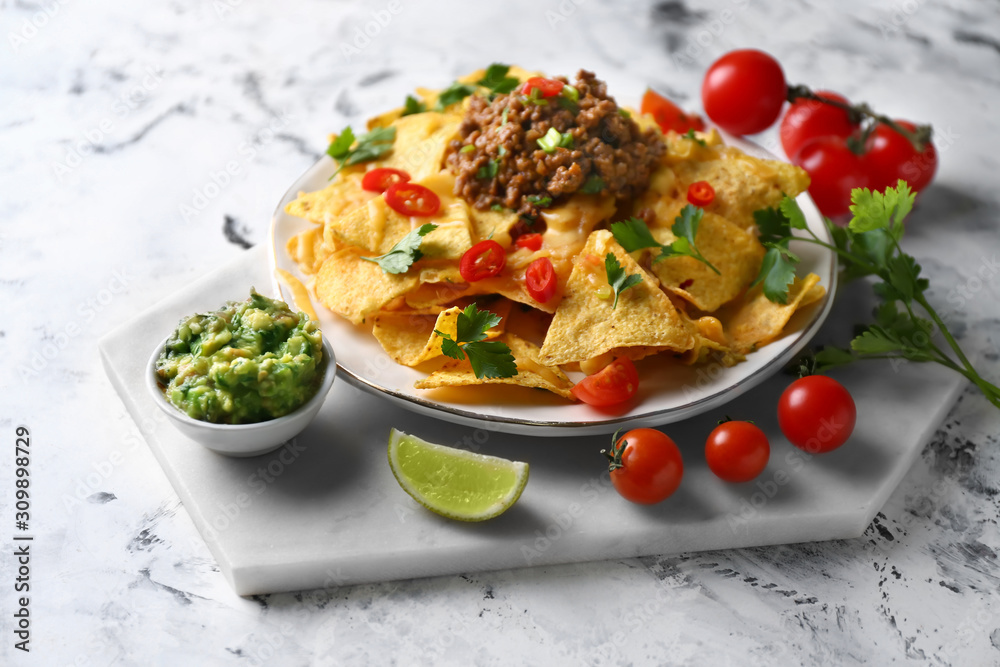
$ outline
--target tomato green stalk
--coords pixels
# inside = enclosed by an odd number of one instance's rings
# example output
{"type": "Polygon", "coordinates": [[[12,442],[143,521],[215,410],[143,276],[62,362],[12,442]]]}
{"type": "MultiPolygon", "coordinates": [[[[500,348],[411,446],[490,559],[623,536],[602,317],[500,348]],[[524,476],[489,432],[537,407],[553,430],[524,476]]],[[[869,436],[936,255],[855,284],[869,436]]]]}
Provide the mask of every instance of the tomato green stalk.
{"type": "Polygon", "coordinates": [[[816,94],[807,86],[799,84],[787,86],[787,101],[791,103],[801,99],[816,101],[842,109],[847,112],[851,123],[860,124],[863,120],[868,119],[875,121],[863,129],[860,137],[853,137],[848,141],[848,145],[855,154],[864,154],[866,141],[878,123],[884,124],[907,139],[918,153],[922,153],[931,142],[933,132],[931,125],[919,125],[912,131],[886,116],[875,112],[867,103],[853,104],[846,104],[836,100],[816,94]]]}

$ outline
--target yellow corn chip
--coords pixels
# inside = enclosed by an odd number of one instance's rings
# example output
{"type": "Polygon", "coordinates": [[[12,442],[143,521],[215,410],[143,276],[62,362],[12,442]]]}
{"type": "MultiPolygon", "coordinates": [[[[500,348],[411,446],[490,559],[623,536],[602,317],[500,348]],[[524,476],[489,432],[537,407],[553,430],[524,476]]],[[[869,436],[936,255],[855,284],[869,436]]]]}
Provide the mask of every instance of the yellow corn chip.
{"type": "Polygon", "coordinates": [[[289,239],[286,245],[286,250],[289,255],[299,266],[305,274],[315,274],[329,255],[337,250],[336,243],[331,247],[325,240],[322,227],[312,227],[289,239]]]}
{"type": "MultiPolygon", "coordinates": [[[[744,230],[720,216],[706,212],[700,222],[696,239],[696,246],[709,262],[719,270],[718,275],[703,263],[691,257],[672,257],[653,263],[650,268],[665,288],[693,304],[702,311],[711,312],[741,294],[757,276],[765,251],[756,236],[744,230]]],[[[653,233],[659,242],[669,244],[676,239],[668,229],[652,229],[653,233]]]]}
{"type": "Polygon", "coordinates": [[[410,174],[412,181],[420,181],[438,172],[442,169],[445,150],[452,139],[456,137],[462,119],[460,115],[430,111],[398,118],[391,123],[396,129],[396,136],[392,150],[382,159],[374,163],[376,167],[388,167],[402,170],[410,174]]]}
{"type": "Polygon", "coordinates": [[[322,190],[309,193],[299,193],[298,197],[284,207],[286,212],[319,225],[342,216],[362,205],[377,195],[361,189],[361,180],[364,170],[364,165],[358,165],[345,170],[322,190]]]}
{"type": "Polygon", "coordinates": [[[803,279],[796,278],[789,290],[787,304],[779,304],[768,300],[759,285],[748,293],[744,302],[728,321],[727,326],[729,340],[734,351],[741,354],[750,352],[770,342],[779,336],[796,310],[806,305],[805,300],[807,296],[815,302],[825,294],[825,288],[819,285],[820,277],[811,273],[803,279]]]}
{"type": "Polygon", "coordinates": [[[574,383],[557,367],[543,365],[539,359],[539,350],[535,345],[507,332],[500,338],[510,349],[515,359],[518,371],[516,376],[504,378],[476,378],[471,366],[467,360],[451,360],[440,369],[414,384],[415,388],[422,389],[492,384],[502,384],[544,389],[570,400],[575,400],[570,390],[574,383]]]}
{"type": "MultiPolygon", "coordinates": [[[[435,329],[456,339],[458,315],[463,311],[463,307],[453,307],[439,313],[436,317],[398,312],[387,312],[378,314],[373,320],[373,334],[391,358],[401,364],[412,367],[443,354],[441,350],[443,338],[435,334],[435,329]]],[[[491,304],[480,306],[480,310],[490,310],[501,317],[501,323],[485,332],[486,339],[493,339],[503,334],[505,321],[510,309],[510,301],[501,300],[491,304]]]]}
{"type": "Polygon", "coordinates": [[[363,323],[367,316],[380,310],[399,297],[415,289],[419,280],[413,275],[384,273],[377,264],[362,259],[357,249],[345,248],[332,254],[323,264],[316,277],[314,289],[319,300],[327,307],[355,324],[363,323]]]}
{"type": "Polygon", "coordinates": [[[580,257],[576,262],[566,287],[565,295],[556,312],[541,350],[541,359],[544,364],[556,365],[589,359],[616,348],[653,347],[682,351],[690,349],[695,341],[667,296],[662,292],[656,279],[649,275],[614,240],[610,231],[598,230],[591,234],[580,257]],[[609,252],[614,254],[627,275],[639,274],[643,281],[621,293],[616,309],[612,309],[613,298],[601,298],[597,291],[607,285],[603,259],[609,252]],[[588,255],[599,258],[598,262],[589,261],[588,255]]]}

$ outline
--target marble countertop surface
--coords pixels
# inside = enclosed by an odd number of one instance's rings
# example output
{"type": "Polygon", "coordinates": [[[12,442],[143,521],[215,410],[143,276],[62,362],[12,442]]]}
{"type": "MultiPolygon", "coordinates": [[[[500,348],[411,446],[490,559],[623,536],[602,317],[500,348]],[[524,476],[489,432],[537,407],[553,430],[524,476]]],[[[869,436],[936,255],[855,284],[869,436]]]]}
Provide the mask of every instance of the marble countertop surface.
{"type": "MultiPolygon", "coordinates": [[[[1,0],[4,43],[0,48],[0,352],[0,428],[6,448],[0,468],[1,663],[38,665],[619,664],[723,665],[1000,664],[1000,414],[972,389],[966,391],[862,539],[535,568],[244,598],[234,595],[103,372],[95,341],[134,314],[266,238],[271,213],[285,190],[324,150],[326,134],[396,104],[416,85],[445,86],[456,76],[497,60],[566,74],[585,66],[609,81],[640,82],[618,93],[624,101],[649,84],[696,110],[702,72],[717,56],[736,47],[758,47],[778,56],[790,80],[835,90],[895,115],[933,123],[941,161],[940,172],[909,221],[906,243],[933,282],[932,298],[985,375],[998,380],[1000,139],[994,127],[1000,99],[1000,9],[975,0],[898,0],[821,2],[544,0],[485,3],[387,1],[250,3],[242,0],[176,0],[139,6],[129,3],[1,0]],[[14,441],[21,424],[31,429],[31,652],[15,650],[14,441]]],[[[774,130],[757,138],[765,147],[777,147],[774,130]]]]}

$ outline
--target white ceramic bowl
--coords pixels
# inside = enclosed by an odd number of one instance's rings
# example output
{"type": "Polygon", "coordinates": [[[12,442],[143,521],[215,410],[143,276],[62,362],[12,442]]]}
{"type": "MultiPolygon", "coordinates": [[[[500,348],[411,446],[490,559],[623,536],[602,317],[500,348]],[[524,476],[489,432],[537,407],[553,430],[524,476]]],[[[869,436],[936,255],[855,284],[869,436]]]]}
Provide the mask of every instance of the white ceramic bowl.
{"type": "Polygon", "coordinates": [[[152,354],[146,367],[146,384],[154,401],[180,432],[211,450],[224,455],[236,457],[250,457],[264,454],[276,449],[302,431],[318,413],[332,385],[336,372],[336,360],[332,346],[324,334],[322,341],[324,354],[322,383],[315,395],[296,410],[281,417],[257,423],[234,425],[205,422],[190,417],[167,401],[158,383],[155,371],[156,363],[165,345],[167,339],[160,343],[152,354]]]}

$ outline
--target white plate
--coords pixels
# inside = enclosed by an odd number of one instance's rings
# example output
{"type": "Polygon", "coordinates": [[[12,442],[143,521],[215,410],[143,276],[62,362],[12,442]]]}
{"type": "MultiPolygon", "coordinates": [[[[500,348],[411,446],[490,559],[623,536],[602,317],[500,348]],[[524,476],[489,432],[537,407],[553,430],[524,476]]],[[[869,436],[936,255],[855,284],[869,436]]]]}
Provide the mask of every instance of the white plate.
{"type": "MultiPolygon", "coordinates": [[[[640,394],[625,408],[614,412],[604,411],[582,404],[570,404],[549,393],[495,385],[431,391],[415,389],[412,385],[426,374],[392,362],[368,330],[355,326],[315,303],[322,329],[335,346],[339,375],[353,385],[381,396],[415,412],[461,424],[479,426],[489,421],[491,430],[530,435],[564,436],[610,432],[621,427],[654,426],[680,421],[726,403],[762,382],[792,359],[818,331],[829,312],[836,287],[836,261],[833,254],[814,244],[796,244],[795,251],[802,260],[797,274],[817,273],[828,292],[822,301],[798,312],[781,338],[748,355],[746,361],[728,369],[716,363],[684,368],[648,357],[640,365],[640,394]]],[[[287,240],[313,225],[308,221],[287,214],[284,208],[301,191],[310,192],[324,188],[336,166],[329,157],[323,157],[291,185],[273,215],[270,238],[274,266],[285,270],[305,282],[307,278],[285,252],[287,240]]],[[[832,242],[817,208],[805,192],[797,198],[811,230],[823,240],[832,242]]],[[[752,155],[776,159],[757,145],[726,135],[726,141],[752,155]]],[[[275,278],[275,291],[290,304],[294,302],[288,289],[275,278]]]]}

